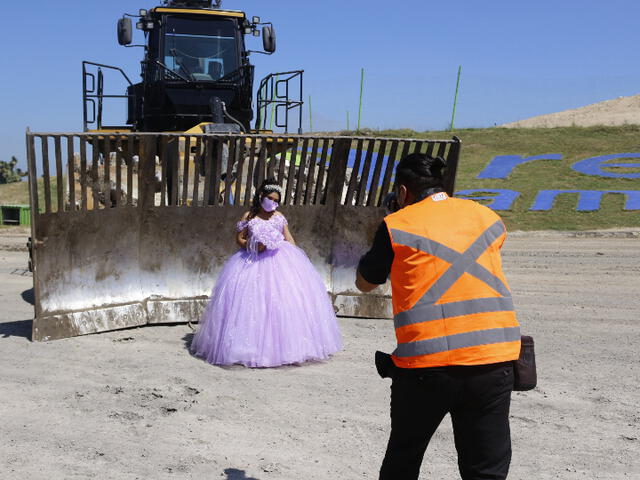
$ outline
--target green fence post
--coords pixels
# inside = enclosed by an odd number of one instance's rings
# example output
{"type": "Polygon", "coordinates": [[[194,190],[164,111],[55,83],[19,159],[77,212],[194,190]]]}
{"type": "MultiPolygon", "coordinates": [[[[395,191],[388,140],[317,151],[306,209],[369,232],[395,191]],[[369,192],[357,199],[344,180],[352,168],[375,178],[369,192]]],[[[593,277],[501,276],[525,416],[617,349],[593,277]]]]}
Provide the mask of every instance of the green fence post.
{"type": "Polygon", "coordinates": [[[362,104],[363,100],[364,78],[364,72],[365,72],[364,68],[361,68],[361,77],[360,92],[359,107],[358,120],[357,127],[357,131],[360,131],[361,124],[362,104]]]}
{"type": "Polygon", "coordinates": [[[462,66],[460,64],[458,71],[456,86],[454,100],[450,130],[453,131],[454,129],[454,124],[456,111],[458,95],[461,72],[461,70],[462,66]]]}

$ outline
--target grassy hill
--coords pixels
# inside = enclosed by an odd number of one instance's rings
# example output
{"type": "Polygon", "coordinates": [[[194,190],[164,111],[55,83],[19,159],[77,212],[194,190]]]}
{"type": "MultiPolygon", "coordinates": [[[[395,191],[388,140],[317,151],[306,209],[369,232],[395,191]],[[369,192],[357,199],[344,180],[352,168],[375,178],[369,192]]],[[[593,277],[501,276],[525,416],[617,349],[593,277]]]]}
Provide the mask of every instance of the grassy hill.
{"type": "MultiPolygon", "coordinates": [[[[628,227],[640,227],[640,211],[623,211],[624,199],[622,195],[604,195],[599,212],[576,212],[577,195],[561,195],[557,200],[553,209],[545,212],[528,212],[538,191],[553,189],[618,190],[640,190],[640,179],[625,179],[603,178],[580,174],[569,167],[579,160],[600,155],[630,152],[640,152],[640,126],[623,126],[618,127],[573,127],[546,129],[513,129],[501,128],[457,130],[453,132],[415,132],[411,130],[396,130],[366,131],[367,135],[410,138],[445,139],[455,135],[460,137],[463,143],[456,187],[460,190],[486,188],[511,189],[521,193],[510,211],[498,211],[511,230],[583,230],[628,227]],[[520,155],[525,157],[551,153],[562,154],[562,160],[544,160],[518,166],[507,179],[476,179],[478,175],[496,155],[520,155]]],[[[0,185],[0,204],[28,204],[28,190],[26,182],[0,185]]]]}
{"type": "MultiPolygon", "coordinates": [[[[29,205],[29,190],[28,183],[25,178],[25,181],[6,184],[0,184],[0,205],[29,205]]],[[[39,205],[42,210],[44,206],[44,183],[42,178],[38,178],[39,205]]],[[[57,191],[57,182],[54,176],[51,179],[51,189],[52,201],[55,202],[57,191]]]]}
{"type": "Polygon", "coordinates": [[[413,138],[446,139],[456,134],[463,142],[455,190],[478,189],[511,189],[521,193],[510,211],[498,211],[510,229],[529,230],[581,230],[629,227],[640,227],[640,211],[623,211],[624,199],[623,195],[604,195],[601,205],[601,209],[595,212],[576,212],[577,195],[564,194],[558,197],[552,210],[544,212],[528,211],[539,190],[563,189],[606,190],[640,190],[640,179],[617,179],[583,175],[569,168],[573,163],[591,157],[615,153],[640,152],[640,126],[621,126],[617,127],[573,127],[546,129],[515,129],[499,128],[446,131],[416,132],[409,130],[387,130],[366,132],[371,135],[413,138]],[[478,175],[496,155],[519,155],[525,157],[551,153],[562,154],[562,160],[541,160],[518,166],[507,179],[476,179],[478,175]]]}
{"type": "Polygon", "coordinates": [[[24,182],[18,182],[6,184],[0,184],[0,205],[29,205],[29,197],[28,184],[25,180],[24,182]]]}

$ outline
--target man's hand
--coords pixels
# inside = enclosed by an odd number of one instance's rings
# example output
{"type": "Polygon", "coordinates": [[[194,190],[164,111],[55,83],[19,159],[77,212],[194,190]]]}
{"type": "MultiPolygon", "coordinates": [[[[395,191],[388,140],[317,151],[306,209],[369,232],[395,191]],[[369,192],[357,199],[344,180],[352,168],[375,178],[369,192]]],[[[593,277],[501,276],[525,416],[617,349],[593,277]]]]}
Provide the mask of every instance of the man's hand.
{"type": "Polygon", "coordinates": [[[370,292],[375,289],[379,285],[371,283],[364,279],[361,274],[360,271],[357,271],[355,284],[357,289],[364,293],[366,293],[370,292]]]}

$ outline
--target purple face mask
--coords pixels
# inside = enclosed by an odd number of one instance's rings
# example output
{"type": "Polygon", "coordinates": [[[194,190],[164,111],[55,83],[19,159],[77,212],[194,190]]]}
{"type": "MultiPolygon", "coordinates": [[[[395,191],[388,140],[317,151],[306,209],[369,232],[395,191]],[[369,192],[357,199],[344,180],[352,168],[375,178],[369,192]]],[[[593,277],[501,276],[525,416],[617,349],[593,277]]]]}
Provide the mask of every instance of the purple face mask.
{"type": "Polygon", "coordinates": [[[265,196],[262,200],[261,203],[262,208],[267,212],[271,212],[275,211],[278,207],[279,203],[265,196]]]}

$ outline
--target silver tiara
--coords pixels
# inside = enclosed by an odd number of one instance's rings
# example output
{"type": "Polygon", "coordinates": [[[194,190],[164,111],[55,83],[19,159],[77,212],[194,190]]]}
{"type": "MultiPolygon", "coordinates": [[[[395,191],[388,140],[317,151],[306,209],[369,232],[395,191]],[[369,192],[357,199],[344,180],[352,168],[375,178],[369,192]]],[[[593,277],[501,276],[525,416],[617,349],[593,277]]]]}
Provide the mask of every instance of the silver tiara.
{"type": "Polygon", "coordinates": [[[264,185],[263,190],[266,192],[278,192],[281,196],[282,194],[282,187],[278,185],[274,184],[269,184],[265,186],[264,185]]]}

